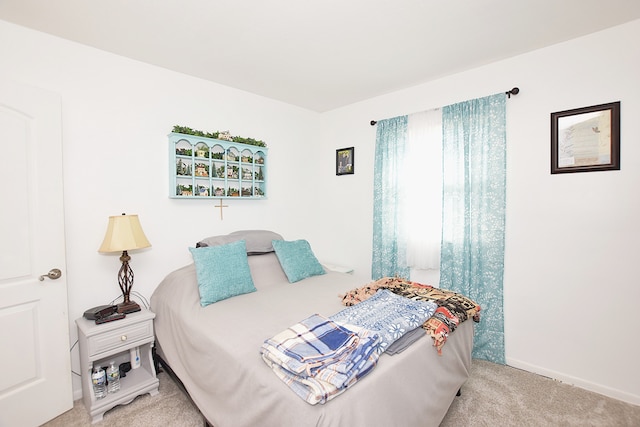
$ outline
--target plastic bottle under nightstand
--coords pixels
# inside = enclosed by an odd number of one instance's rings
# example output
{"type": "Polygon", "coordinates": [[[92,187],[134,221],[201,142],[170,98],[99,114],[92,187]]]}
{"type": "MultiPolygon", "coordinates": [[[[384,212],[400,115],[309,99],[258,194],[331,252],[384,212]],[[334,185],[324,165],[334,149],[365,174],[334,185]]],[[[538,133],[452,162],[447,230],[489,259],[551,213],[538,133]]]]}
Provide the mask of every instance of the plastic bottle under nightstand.
{"type": "Polygon", "coordinates": [[[116,365],[115,361],[111,361],[109,366],[107,370],[108,390],[109,393],[114,393],[120,390],[120,376],[119,369],[118,365],[116,365]]]}
{"type": "Polygon", "coordinates": [[[107,393],[106,378],[105,371],[101,367],[97,366],[94,368],[91,376],[93,387],[94,392],[96,399],[101,399],[106,397],[107,393]]]}

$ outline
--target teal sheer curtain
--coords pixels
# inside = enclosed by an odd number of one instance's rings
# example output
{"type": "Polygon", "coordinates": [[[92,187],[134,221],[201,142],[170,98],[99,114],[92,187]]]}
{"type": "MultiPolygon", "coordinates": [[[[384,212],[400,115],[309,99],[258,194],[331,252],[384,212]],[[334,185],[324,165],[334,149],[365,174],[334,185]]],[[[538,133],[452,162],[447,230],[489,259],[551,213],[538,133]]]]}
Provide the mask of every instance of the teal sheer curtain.
{"type": "Polygon", "coordinates": [[[440,287],[461,293],[481,304],[481,321],[476,327],[473,357],[505,364],[504,346],[503,293],[505,208],[506,202],[506,97],[504,93],[443,107],[443,212],[440,287]]]}
{"type": "Polygon", "coordinates": [[[402,169],[405,157],[408,116],[402,116],[378,121],[376,139],[374,171],[374,203],[373,236],[372,277],[375,281],[381,277],[394,276],[408,278],[410,270],[406,263],[406,250],[404,240],[399,238],[402,225],[403,211],[401,200],[402,184],[402,169]]]}

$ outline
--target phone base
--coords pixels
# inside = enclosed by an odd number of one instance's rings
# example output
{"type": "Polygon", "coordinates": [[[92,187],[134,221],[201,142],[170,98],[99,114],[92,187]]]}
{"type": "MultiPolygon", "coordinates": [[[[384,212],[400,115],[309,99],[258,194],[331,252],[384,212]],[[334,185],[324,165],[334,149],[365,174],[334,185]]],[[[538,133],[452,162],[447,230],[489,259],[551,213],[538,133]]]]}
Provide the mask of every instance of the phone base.
{"type": "Polygon", "coordinates": [[[119,320],[126,317],[126,315],[122,313],[116,313],[100,318],[96,318],[95,321],[96,324],[100,324],[109,322],[117,320],[119,320]]]}

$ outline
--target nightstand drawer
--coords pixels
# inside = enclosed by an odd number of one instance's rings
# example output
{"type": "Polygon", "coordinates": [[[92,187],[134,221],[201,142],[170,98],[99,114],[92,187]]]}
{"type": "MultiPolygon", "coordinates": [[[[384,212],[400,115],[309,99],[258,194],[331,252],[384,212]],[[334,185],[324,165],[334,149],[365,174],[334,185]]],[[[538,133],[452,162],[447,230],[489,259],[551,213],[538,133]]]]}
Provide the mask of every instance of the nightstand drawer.
{"type": "Polygon", "coordinates": [[[114,349],[127,344],[127,343],[142,340],[153,336],[153,325],[152,321],[146,321],[89,337],[87,347],[89,356],[114,349]]]}

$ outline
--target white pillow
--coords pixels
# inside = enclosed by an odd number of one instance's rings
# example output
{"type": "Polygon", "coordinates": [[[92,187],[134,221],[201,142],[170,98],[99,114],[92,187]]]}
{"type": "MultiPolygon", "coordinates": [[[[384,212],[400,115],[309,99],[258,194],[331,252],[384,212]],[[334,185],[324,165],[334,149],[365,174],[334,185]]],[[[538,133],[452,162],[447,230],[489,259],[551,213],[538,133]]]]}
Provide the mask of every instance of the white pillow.
{"type": "Polygon", "coordinates": [[[245,241],[247,253],[249,255],[254,255],[275,252],[272,243],[273,240],[283,240],[283,237],[277,233],[266,230],[239,230],[231,233],[227,235],[223,235],[208,237],[202,240],[196,244],[196,247],[218,246],[241,240],[245,241]]]}

